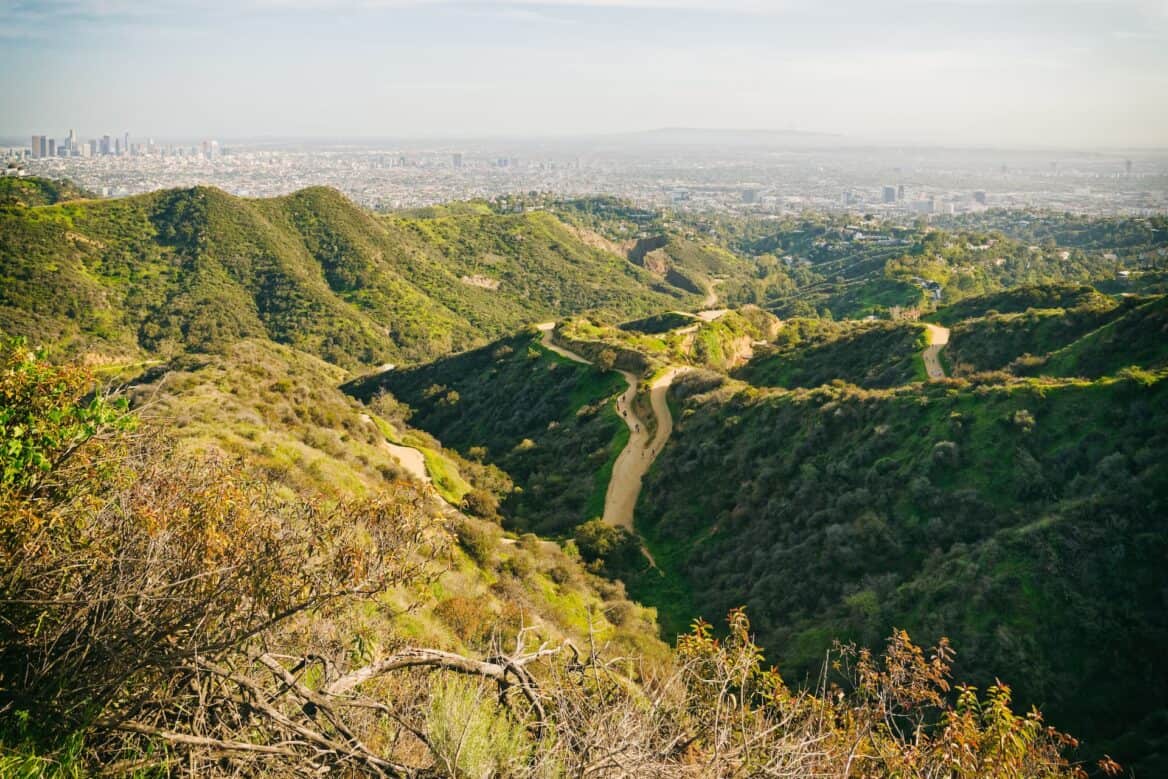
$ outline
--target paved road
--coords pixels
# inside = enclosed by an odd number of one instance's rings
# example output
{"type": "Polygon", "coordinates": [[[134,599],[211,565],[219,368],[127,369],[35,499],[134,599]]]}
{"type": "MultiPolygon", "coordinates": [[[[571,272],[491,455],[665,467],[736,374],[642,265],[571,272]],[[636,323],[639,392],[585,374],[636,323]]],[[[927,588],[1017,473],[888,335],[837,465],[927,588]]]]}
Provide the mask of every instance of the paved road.
{"type": "Polygon", "coordinates": [[[950,334],[949,329],[933,324],[926,324],[929,345],[924,350],[922,355],[929,380],[945,379],[945,374],[939,359],[939,351],[948,343],[950,334]]]}

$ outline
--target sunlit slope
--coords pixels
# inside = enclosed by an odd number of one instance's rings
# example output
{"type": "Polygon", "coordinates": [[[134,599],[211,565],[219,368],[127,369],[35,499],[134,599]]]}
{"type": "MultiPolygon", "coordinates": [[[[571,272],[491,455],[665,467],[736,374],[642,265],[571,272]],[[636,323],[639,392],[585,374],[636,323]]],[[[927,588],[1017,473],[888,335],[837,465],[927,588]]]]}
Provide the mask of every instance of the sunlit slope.
{"type": "Polygon", "coordinates": [[[554,217],[543,213],[498,215],[468,207],[436,215],[375,217],[332,190],[314,187],[282,198],[246,200],[209,188],[163,191],[117,200],[79,200],[39,206],[10,205],[0,209],[0,329],[74,350],[159,355],[219,349],[241,338],[270,338],[346,367],[424,360],[468,347],[543,317],[595,310],[629,318],[669,308],[694,297],[615,255],[586,245],[554,217]]]}

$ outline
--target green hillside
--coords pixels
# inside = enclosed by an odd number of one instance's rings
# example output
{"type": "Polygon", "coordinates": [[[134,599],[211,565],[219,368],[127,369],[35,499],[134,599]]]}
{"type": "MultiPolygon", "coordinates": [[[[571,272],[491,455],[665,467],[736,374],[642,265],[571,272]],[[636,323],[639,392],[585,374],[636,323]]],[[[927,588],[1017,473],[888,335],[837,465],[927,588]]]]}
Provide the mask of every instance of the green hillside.
{"type": "Polygon", "coordinates": [[[1118,373],[1130,367],[1151,368],[1162,368],[1168,364],[1168,296],[1160,296],[1146,300],[1136,299],[1127,300],[1122,314],[1092,330],[1076,340],[1049,352],[1041,361],[1035,360],[1019,366],[1019,372],[1035,375],[1095,377],[1118,373]]]}
{"type": "Polygon", "coordinates": [[[1115,307],[1115,301],[1092,286],[1050,283],[1023,286],[996,293],[972,297],[940,308],[929,320],[947,326],[966,320],[986,315],[1024,313],[1032,309],[1039,310],[1107,310],[1115,307]]]}
{"type": "MultiPolygon", "coordinates": [[[[817,214],[746,216],[717,213],[654,211],[611,197],[563,199],[548,195],[500,197],[491,204],[500,214],[539,208],[555,214],[595,245],[602,245],[669,281],[668,272],[681,274],[672,280],[684,289],[690,283],[707,290],[715,282],[720,305],[762,304],[783,318],[830,315],[831,319],[890,318],[899,310],[928,311],[966,299],[1037,285],[1093,285],[1110,293],[1131,292],[1141,294],[1163,292],[1163,266],[1168,246],[1168,226],[1163,217],[1098,218],[1049,212],[992,211],[978,215],[909,222],[882,219],[875,216],[817,214]]],[[[1075,307],[1071,300],[1034,300],[1022,307],[1075,307]]],[[[953,321],[968,317],[956,310],[953,321]]],[[[999,312],[1011,310],[1005,301],[999,312]]]]}
{"type": "MultiPolygon", "coordinates": [[[[623,589],[582,572],[570,556],[532,536],[503,540],[493,527],[435,506],[426,490],[399,481],[368,497],[330,500],[288,490],[231,462],[177,450],[163,428],[142,419],[117,398],[85,396],[94,376],[78,365],[55,366],[16,344],[0,345],[0,445],[9,456],[0,472],[0,560],[4,619],[0,624],[0,773],[20,777],[222,775],[470,776],[693,775],[695,763],[716,776],[847,774],[859,756],[871,776],[944,773],[962,779],[1037,776],[1066,779],[1079,775],[1066,754],[1071,738],[1012,708],[1010,689],[1000,684],[950,700],[953,652],[945,640],[927,650],[897,630],[879,655],[845,644],[827,659],[845,673],[846,688],[802,694],[765,663],[745,613],[733,611],[722,638],[701,621],[670,651],[645,633],[647,613],[623,598],[623,589]]],[[[262,356],[248,345],[227,375],[262,356]]]]}
{"type": "Polygon", "coordinates": [[[495,215],[468,208],[432,217],[374,217],[332,190],[316,188],[269,200],[245,200],[211,188],[159,192],[111,201],[81,201],[0,210],[0,331],[58,345],[69,352],[110,351],[128,356],[216,350],[242,338],[270,338],[348,368],[392,362],[416,362],[463,349],[538,319],[594,310],[625,319],[682,304],[691,296],[616,256],[585,245],[549,214],[495,215]]]}
{"type": "Polygon", "coordinates": [[[648,477],[638,511],[638,526],[657,555],[677,560],[700,613],[715,615],[732,603],[746,603],[761,638],[790,679],[812,675],[834,636],[870,641],[894,625],[931,637],[945,633],[963,647],[958,663],[965,673],[983,683],[995,674],[1014,687],[1022,701],[1041,702],[1052,718],[1093,739],[1093,749],[1158,715],[1168,692],[1168,674],[1149,670],[1142,655],[1168,640],[1168,627],[1159,601],[1166,544],[1162,520],[1168,510],[1168,397],[1163,372],[1146,378],[972,388],[955,384],[870,392],[844,386],[790,392],[753,390],[731,382],[708,391],[708,380],[690,376],[674,386],[681,413],[673,439],[648,477]]]}
{"type": "Polygon", "coordinates": [[[63,201],[96,197],[93,194],[66,180],[52,180],[36,177],[0,176],[0,209],[5,208],[26,207],[56,204],[63,201]]]}
{"type": "Polygon", "coordinates": [[[836,322],[820,320],[793,319],[784,322],[773,345],[759,350],[753,359],[734,372],[734,376],[757,386],[794,388],[813,387],[839,380],[867,388],[887,388],[909,383],[924,376],[918,356],[924,345],[924,328],[912,322],[836,322]]]}
{"type": "Polygon", "coordinates": [[[1025,288],[1001,294],[969,299],[956,305],[939,309],[932,319],[952,323],[951,342],[945,353],[957,376],[1001,369],[1020,375],[1094,378],[1115,373],[1127,366],[1160,367],[1168,360],[1165,350],[1165,296],[1108,298],[1089,288],[1050,287],[1025,288]],[[957,319],[963,313],[972,318],[957,319]]]}
{"type": "Polygon", "coordinates": [[[627,386],[620,376],[567,360],[544,349],[535,335],[526,333],[465,353],[407,370],[395,370],[352,383],[346,388],[357,397],[369,399],[384,391],[411,407],[410,422],[465,455],[487,460],[505,470],[519,489],[505,498],[502,508],[509,527],[550,536],[568,534],[579,524],[602,512],[608,468],[621,448],[628,430],[607,401],[627,386]]]}

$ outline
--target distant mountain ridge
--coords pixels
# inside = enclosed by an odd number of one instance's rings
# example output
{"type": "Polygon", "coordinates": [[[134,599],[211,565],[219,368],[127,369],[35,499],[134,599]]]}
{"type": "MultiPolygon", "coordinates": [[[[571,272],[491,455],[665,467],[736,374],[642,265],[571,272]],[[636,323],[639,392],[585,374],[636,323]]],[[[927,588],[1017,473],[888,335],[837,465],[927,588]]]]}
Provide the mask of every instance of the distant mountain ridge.
{"type": "Polygon", "coordinates": [[[849,136],[825,132],[782,129],[666,127],[662,127],[637,132],[621,133],[611,137],[634,144],[659,145],[693,145],[748,146],[803,145],[808,143],[843,142],[851,140],[849,136]]]}

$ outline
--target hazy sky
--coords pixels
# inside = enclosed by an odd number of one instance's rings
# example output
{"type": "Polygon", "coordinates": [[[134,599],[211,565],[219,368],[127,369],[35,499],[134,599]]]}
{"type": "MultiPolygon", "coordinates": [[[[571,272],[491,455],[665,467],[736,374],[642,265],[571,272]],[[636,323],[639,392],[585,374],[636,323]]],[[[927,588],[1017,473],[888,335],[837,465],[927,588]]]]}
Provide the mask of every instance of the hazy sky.
{"type": "Polygon", "coordinates": [[[4,88],[0,135],[22,135],[39,131],[61,136],[74,126],[84,137],[130,130],[135,136],[401,136],[556,135],[635,130],[669,126],[816,130],[869,138],[984,145],[1168,146],[1168,0],[517,0],[512,2],[423,0],[232,0],[145,2],[138,0],[0,0],[0,83],[4,88]]]}

